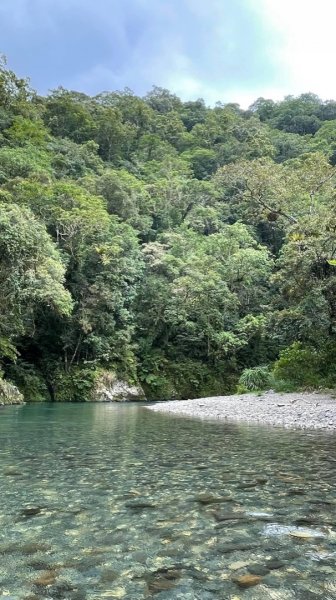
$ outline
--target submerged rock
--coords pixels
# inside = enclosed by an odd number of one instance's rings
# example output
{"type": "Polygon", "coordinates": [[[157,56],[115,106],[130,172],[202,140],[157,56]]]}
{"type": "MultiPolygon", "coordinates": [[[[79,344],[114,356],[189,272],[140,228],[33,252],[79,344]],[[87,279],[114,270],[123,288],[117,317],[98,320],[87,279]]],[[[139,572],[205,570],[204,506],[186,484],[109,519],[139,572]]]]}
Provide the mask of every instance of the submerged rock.
{"type": "Polygon", "coordinates": [[[214,513],[214,515],[216,521],[221,522],[239,520],[249,520],[249,517],[243,512],[226,512],[218,511],[214,513]]]}
{"type": "Polygon", "coordinates": [[[246,490],[254,488],[261,485],[265,485],[267,483],[268,479],[264,477],[259,477],[255,479],[256,480],[242,482],[237,485],[238,489],[242,489],[246,490]]]}
{"type": "Polygon", "coordinates": [[[155,509],[156,507],[154,504],[145,500],[133,500],[135,501],[130,501],[125,504],[126,507],[136,512],[149,509],[155,509]]]}
{"type": "Polygon", "coordinates": [[[148,575],[145,579],[147,583],[148,589],[150,593],[155,594],[172,589],[181,576],[181,569],[174,566],[170,568],[162,568],[148,575]]]}
{"type": "Polygon", "coordinates": [[[300,530],[296,530],[298,531],[294,531],[290,532],[290,536],[297,539],[302,540],[309,540],[318,537],[324,537],[323,533],[321,532],[312,531],[306,530],[307,531],[300,530]]]}
{"type": "Polygon", "coordinates": [[[303,540],[316,539],[325,537],[325,535],[322,531],[315,529],[316,530],[303,527],[299,527],[277,524],[279,523],[270,523],[264,528],[263,533],[267,537],[274,537],[288,535],[294,538],[303,540]]]}
{"type": "Polygon", "coordinates": [[[223,543],[219,545],[218,545],[216,549],[218,553],[223,554],[228,554],[239,551],[240,552],[249,551],[259,547],[258,543],[252,542],[243,542],[239,543],[239,542],[235,543],[234,542],[230,543],[223,543]]]}
{"type": "Polygon", "coordinates": [[[42,543],[36,542],[28,542],[21,546],[18,545],[13,551],[17,551],[21,552],[21,554],[29,556],[35,554],[39,552],[46,552],[50,550],[50,546],[41,542],[42,543]]]}
{"type": "Polygon", "coordinates": [[[21,476],[23,473],[19,470],[14,467],[9,467],[5,469],[4,468],[3,474],[6,476],[21,476]]]}
{"type": "Polygon", "coordinates": [[[289,496],[293,496],[298,495],[298,496],[303,495],[307,492],[306,491],[304,488],[300,488],[296,487],[297,488],[293,488],[289,489],[287,493],[289,496]]]}
{"type": "Polygon", "coordinates": [[[97,379],[93,391],[92,390],[90,401],[95,402],[113,402],[136,401],[141,401],[146,400],[145,394],[142,388],[139,384],[131,384],[124,380],[118,379],[113,372],[103,371],[97,379]]]}
{"type": "Polygon", "coordinates": [[[231,579],[240,587],[243,588],[247,588],[252,587],[257,585],[262,581],[262,577],[257,575],[249,574],[244,574],[246,575],[236,576],[231,579]]]}
{"type": "Polygon", "coordinates": [[[201,494],[196,497],[196,501],[203,505],[217,504],[222,503],[229,502],[233,502],[233,498],[230,496],[217,496],[204,493],[206,494],[201,494]]]}
{"type": "Polygon", "coordinates": [[[51,585],[55,583],[56,579],[56,575],[55,571],[47,571],[44,573],[39,577],[33,581],[33,584],[39,587],[46,587],[51,585]]]}
{"type": "Polygon", "coordinates": [[[271,570],[277,570],[282,568],[286,566],[286,563],[280,559],[275,558],[273,559],[269,559],[271,560],[267,561],[267,567],[271,570]]]}
{"type": "Polygon", "coordinates": [[[20,515],[23,517],[30,518],[34,516],[36,516],[40,514],[42,510],[42,508],[38,506],[27,506],[21,510],[20,515]]]}
{"type": "Polygon", "coordinates": [[[245,561],[237,561],[228,565],[228,567],[229,569],[234,571],[242,569],[245,567],[247,567],[249,563],[245,561]]]}
{"type": "Polygon", "coordinates": [[[268,567],[261,564],[255,563],[248,565],[248,570],[251,574],[261,576],[265,576],[269,573],[269,569],[268,567]]]}

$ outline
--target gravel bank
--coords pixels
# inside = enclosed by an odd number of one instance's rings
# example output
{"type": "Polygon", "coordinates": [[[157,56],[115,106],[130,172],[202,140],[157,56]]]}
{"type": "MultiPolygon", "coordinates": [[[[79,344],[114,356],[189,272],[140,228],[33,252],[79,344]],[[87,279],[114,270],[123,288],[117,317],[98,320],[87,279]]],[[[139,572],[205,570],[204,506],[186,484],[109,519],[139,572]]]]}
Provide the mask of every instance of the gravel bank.
{"type": "Polygon", "coordinates": [[[281,394],[273,392],[268,392],[261,395],[249,394],[230,396],[222,396],[180,401],[166,401],[147,407],[149,410],[205,419],[213,419],[223,421],[235,421],[263,425],[279,426],[289,428],[303,428],[336,430],[336,390],[335,395],[331,393],[287,393],[281,394]]]}

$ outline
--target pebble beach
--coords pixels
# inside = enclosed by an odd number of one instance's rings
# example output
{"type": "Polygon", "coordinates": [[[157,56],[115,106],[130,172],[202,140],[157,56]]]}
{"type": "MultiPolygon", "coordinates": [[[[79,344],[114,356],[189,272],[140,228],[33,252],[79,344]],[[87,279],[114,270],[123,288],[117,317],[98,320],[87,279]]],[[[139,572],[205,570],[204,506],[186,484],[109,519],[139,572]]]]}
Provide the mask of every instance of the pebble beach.
{"type": "Polygon", "coordinates": [[[336,392],[331,391],[327,393],[316,392],[286,393],[277,393],[270,391],[260,395],[250,394],[223,396],[177,401],[170,401],[160,402],[147,407],[149,410],[178,415],[206,419],[213,419],[218,421],[241,422],[259,425],[275,426],[289,428],[298,428],[336,430],[336,392]]]}

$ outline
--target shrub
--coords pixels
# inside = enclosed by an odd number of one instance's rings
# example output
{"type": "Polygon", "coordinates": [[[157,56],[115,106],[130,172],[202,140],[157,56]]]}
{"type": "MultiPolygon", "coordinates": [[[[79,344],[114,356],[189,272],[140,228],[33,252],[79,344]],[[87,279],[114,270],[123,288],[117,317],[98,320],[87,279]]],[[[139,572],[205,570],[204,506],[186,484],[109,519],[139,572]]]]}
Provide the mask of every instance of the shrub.
{"type": "Polygon", "coordinates": [[[239,379],[238,392],[250,391],[254,391],[266,389],[272,387],[272,377],[268,367],[266,366],[260,366],[244,370],[239,379]]]}
{"type": "Polygon", "coordinates": [[[95,369],[81,366],[75,366],[66,372],[60,368],[54,373],[53,380],[53,384],[54,400],[57,402],[82,402],[86,401],[90,398],[98,374],[95,369]]]}
{"type": "Polygon", "coordinates": [[[140,380],[144,388],[147,398],[152,400],[157,399],[165,400],[170,399],[179,399],[196,398],[221,395],[233,392],[237,383],[236,376],[230,372],[225,364],[219,364],[215,367],[211,367],[199,361],[191,359],[186,359],[178,361],[169,361],[163,358],[156,356],[157,361],[148,361],[146,365],[146,372],[143,368],[140,372],[140,380]]]}
{"type": "Polygon", "coordinates": [[[17,363],[8,367],[8,374],[10,378],[18,387],[20,391],[23,395],[26,402],[37,402],[50,401],[51,399],[46,383],[40,371],[31,364],[23,361],[17,361],[17,363]]]}
{"type": "Polygon", "coordinates": [[[304,347],[300,342],[296,342],[281,352],[280,357],[275,363],[273,372],[276,381],[288,382],[297,387],[319,387],[322,383],[322,378],[319,372],[320,368],[321,357],[315,349],[308,347],[304,347]]]}

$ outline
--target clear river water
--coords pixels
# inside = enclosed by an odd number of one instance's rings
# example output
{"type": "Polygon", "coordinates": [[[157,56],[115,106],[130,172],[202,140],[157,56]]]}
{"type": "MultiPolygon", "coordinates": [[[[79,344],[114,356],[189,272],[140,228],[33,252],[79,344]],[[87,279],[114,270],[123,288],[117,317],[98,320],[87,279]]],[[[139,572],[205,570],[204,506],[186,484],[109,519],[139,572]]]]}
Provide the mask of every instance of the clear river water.
{"type": "Polygon", "coordinates": [[[336,437],[330,433],[299,431],[201,421],[153,413],[140,405],[47,404],[4,408],[0,413],[0,595],[7,600],[98,600],[120,598],[135,600],[154,598],[158,600],[266,599],[287,600],[336,599],[336,437]]]}

